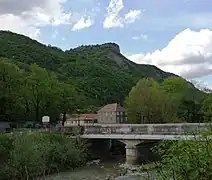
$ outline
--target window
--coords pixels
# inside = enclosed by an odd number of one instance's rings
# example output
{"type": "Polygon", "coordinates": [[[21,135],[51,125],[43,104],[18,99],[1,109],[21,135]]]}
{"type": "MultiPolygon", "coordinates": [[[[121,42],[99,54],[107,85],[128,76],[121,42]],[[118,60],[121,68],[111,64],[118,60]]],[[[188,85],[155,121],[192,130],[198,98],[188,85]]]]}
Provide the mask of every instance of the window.
{"type": "Polygon", "coordinates": [[[120,119],[120,123],[124,122],[121,120],[123,120],[121,116],[120,119]]]}
{"type": "Polygon", "coordinates": [[[118,125],[119,122],[118,117],[116,117],[116,122],[118,125]]]}

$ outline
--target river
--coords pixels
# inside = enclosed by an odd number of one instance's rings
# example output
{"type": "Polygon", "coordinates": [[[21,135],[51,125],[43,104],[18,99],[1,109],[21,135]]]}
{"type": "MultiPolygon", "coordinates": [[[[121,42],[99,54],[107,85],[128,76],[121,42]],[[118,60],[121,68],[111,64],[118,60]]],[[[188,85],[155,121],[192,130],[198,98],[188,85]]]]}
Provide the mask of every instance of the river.
{"type": "Polygon", "coordinates": [[[85,166],[81,168],[79,168],[71,172],[60,173],[58,174],[52,175],[46,178],[46,180],[146,180],[151,178],[148,178],[148,173],[144,172],[138,172],[138,170],[139,166],[128,166],[121,162],[106,162],[92,161],[85,166]]]}

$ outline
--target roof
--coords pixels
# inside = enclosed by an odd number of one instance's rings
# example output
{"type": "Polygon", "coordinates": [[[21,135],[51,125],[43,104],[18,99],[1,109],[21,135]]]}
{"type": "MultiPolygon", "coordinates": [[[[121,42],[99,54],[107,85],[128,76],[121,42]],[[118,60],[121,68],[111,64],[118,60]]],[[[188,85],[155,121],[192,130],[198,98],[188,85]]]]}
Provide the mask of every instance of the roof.
{"type": "Polygon", "coordinates": [[[117,103],[112,103],[114,104],[108,104],[99,110],[98,112],[124,112],[125,110],[121,105],[117,103]]]}
{"type": "Polygon", "coordinates": [[[83,114],[77,115],[79,114],[74,114],[71,116],[72,120],[83,120],[81,119],[85,120],[83,119],[89,120],[98,119],[98,114],[83,114]]]}
{"type": "Polygon", "coordinates": [[[81,113],[80,118],[89,119],[98,119],[98,114],[82,114],[81,113]]]}

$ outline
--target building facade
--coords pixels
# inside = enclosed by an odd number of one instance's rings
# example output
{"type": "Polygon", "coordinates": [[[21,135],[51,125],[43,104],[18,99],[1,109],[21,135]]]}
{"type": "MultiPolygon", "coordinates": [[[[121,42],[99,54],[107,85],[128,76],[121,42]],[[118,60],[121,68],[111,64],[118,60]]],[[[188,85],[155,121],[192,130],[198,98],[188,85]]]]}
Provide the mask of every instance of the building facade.
{"type": "Polygon", "coordinates": [[[68,115],[67,119],[66,120],[65,125],[77,124],[78,125],[89,124],[93,124],[98,122],[98,114],[75,114],[73,115],[68,115]]]}
{"type": "Polygon", "coordinates": [[[100,109],[97,113],[98,113],[98,123],[109,124],[118,124],[127,123],[127,116],[125,110],[121,105],[117,103],[112,103],[114,104],[109,104],[100,109]]]}

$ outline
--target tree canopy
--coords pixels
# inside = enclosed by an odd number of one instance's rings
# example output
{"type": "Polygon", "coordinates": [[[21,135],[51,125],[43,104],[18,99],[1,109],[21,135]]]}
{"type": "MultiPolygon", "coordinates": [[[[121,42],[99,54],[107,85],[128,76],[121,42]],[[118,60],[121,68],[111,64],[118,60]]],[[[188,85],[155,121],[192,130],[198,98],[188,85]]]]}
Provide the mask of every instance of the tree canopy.
{"type": "Polygon", "coordinates": [[[125,106],[127,110],[128,115],[128,119],[130,123],[156,123],[179,122],[206,122],[206,116],[211,116],[210,101],[211,103],[211,96],[206,96],[206,100],[200,102],[200,98],[198,92],[194,90],[192,85],[180,77],[170,77],[159,83],[154,80],[150,78],[146,78],[142,79],[133,87],[125,101],[125,106]]]}
{"type": "Polygon", "coordinates": [[[42,44],[25,36],[16,34],[11,32],[0,31],[0,57],[8,58],[22,69],[29,70],[29,66],[36,63],[39,67],[44,68],[48,71],[54,72],[57,76],[59,80],[73,84],[77,91],[85,95],[89,102],[88,104],[93,105],[98,107],[110,103],[118,102],[123,103],[125,98],[129,92],[131,88],[135,85],[137,81],[143,77],[150,77],[157,80],[161,80],[170,76],[174,76],[173,74],[164,72],[156,67],[149,65],[139,65],[130,61],[120,53],[119,46],[114,43],[107,43],[100,45],[94,45],[82,46],[65,51],[65,52],[56,47],[48,46],[42,44]]]}
{"type": "Polygon", "coordinates": [[[69,84],[65,84],[64,82],[60,82],[55,74],[44,69],[35,64],[33,64],[29,67],[29,71],[25,71],[14,64],[10,61],[6,59],[0,59],[0,99],[1,104],[0,109],[0,116],[1,120],[16,122],[20,122],[30,120],[40,122],[42,116],[46,115],[50,116],[52,121],[56,121],[59,117],[61,113],[74,112],[78,106],[82,105],[83,99],[79,98],[78,92],[69,84]],[[81,99],[81,102],[78,101],[81,99]]]}
{"type": "MultiPolygon", "coordinates": [[[[11,32],[0,31],[0,73],[1,77],[0,98],[1,103],[0,112],[1,120],[15,121],[38,120],[44,115],[51,115],[52,120],[56,120],[60,113],[75,112],[78,108],[82,112],[93,112],[103,105],[116,102],[123,104],[126,97],[129,94],[126,102],[129,119],[134,123],[148,123],[146,122],[158,123],[170,121],[176,121],[175,117],[177,117],[177,121],[196,122],[205,109],[208,111],[207,95],[200,103],[200,98],[204,93],[197,90],[194,86],[183,79],[173,74],[165,72],[154,66],[148,65],[139,65],[130,61],[120,53],[119,45],[112,43],[107,43],[100,45],[93,45],[83,46],[65,51],[56,47],[48,46],[42,44],[25,36],[16,34],[11,32]],[[202,108],[202,102],[206,105],[202,108]]],[[[200,118],[200,121],[206,121],[206,118],[200,118]]]]}

